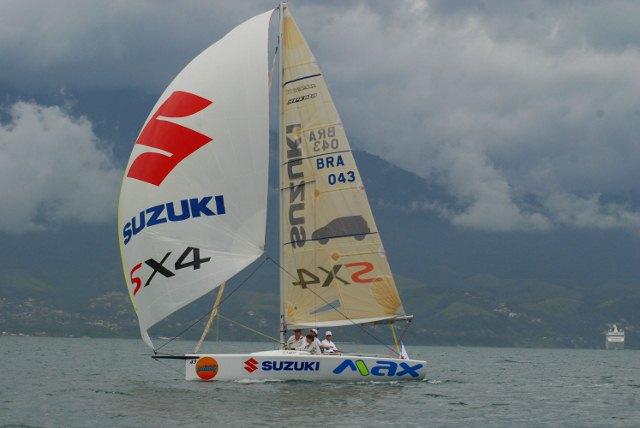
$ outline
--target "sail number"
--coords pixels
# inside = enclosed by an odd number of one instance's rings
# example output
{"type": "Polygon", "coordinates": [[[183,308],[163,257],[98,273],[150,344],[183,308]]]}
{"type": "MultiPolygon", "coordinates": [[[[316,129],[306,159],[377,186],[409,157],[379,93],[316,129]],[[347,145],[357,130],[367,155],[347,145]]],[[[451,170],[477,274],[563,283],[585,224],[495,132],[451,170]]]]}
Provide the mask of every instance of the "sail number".
{"type": "Polygon", "coordinates": [[[339,142],[335,135],[336,135],[334,125],[326,128],[321,128],[309,131],[308,141],[313,144],[313,149],[315,152],[331,150],[336,150],[339,146],[339,142]]]}
{"type": "MultiPolygon", "coordinates": [[[[343,167],[345,164],[342,154],[335,156],[321,156],[316,159],[316,170],[328,169],[338,167],[343,167]]],[[[354,182],[356,177],[353,170],[346,171],[348,172],[331,173],[327,175],[328,184],[332,186],[338,183],[354,182]]]]}
{"type": "Polygon", "coordinates": [[[200,249],[193,247],[187,247],[176,260],[173,267],[174,271],[170,270],[165,264],[173,252],[167,252],[162,259],[158,261],[152,258],[145,260],[144,264],[153,269],[143,286],[141,278],[133,275],[143,266],[142,262],[135,265],[130,272],[130,277],[131,283],[134,288],[133,292],[134,296],[139,292],[141,288],[146,287],[151,283],[157,273],[166,278],[174,277],[180,269],[193,268],[194,271],[200,269],[202,264],[211,261],[211,257],[200,258],[200,249]]]}
{"type": "Polygon", "coordinates": [[[349,171],[345,173],[332,174],[334,173],[328,175],[328,181],[329,185],[334,185],[337,183],[341,183],[354,182],[355,180],[355,175],[354,171],[349,171]]]}
{"type": "Polygon", "coordinates": [[[291,283],[294,286],[299,286],[304,289],[311,285],[321,284],[321,287],[328,287],[335,281],[347,285],[351,284],[344,276],[340,276],[340,271],[344,265],[345,268],[353,268],[349,279],[354,283],[364,284],[382,281],[382,278],[368,275],[374,270],[374,265],[369,262],[353,262],[355,263],[339,264],[334,265],[329,269],[317,265],[316,273],[310,271],[304,268],[297,269],[298,280],[291,283]]]}

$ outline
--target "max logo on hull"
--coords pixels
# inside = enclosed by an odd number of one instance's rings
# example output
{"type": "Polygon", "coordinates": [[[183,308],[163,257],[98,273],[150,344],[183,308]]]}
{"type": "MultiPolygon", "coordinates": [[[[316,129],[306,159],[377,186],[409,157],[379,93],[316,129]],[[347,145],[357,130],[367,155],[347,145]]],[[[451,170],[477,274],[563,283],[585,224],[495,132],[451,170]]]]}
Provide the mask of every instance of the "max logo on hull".
{"type": "Polygon", "coordinates": [[[180,91],[175,91],[169,97],[158,109],[145,126],[135,144],[146,146],[161,150],[168,153],[146,152],[141,154],[134,160],[129,169],[127,176],[153,185],[159,186],[171,171],[185,158],[212,140],[211,138],[181,125],[161,119],[161,117],[176,118],[190,116],[208,107],[213,102],[191,93],[180,91]]]}
{"type": "Polygon", "coordinates": [[[418,372],[423,366],[422,364],[411,365],[404,362],[397,363],[393,361],[378,360],[375,365],[369,371],[369,368],[363,360],[354,360],[345,360],[333,370],[333,374],[340,374],[347,369],[359,372],[361,376],[366,376],[370,375],[375,376],[400,377],[408,375],[415,378],[420,376],[418,372]]]}

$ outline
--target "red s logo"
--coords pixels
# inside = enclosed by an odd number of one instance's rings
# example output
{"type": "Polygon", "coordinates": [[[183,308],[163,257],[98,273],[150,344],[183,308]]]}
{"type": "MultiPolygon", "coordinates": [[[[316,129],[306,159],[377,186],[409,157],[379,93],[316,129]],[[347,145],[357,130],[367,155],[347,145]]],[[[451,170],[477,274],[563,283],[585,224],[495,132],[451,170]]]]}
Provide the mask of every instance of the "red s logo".
{"type": "Polygon", "coordinates": [[[156,148],[170,153],[170,155],[152,152],[142,153],[134,160],[126,176],[159,186],[169,173],[185,158],[212,140],[211,138],[178,124],[159,119],[158,116],[169,117],[184,117],[192,115],[209,106],[212,102],[197,95],[181,91],[176,91],[159,107],[142,131],[135,144],[156,148]]]}
{"type": "Polygon", "coordinates": [[[135,277],[133,276],[136,271],[141,268],[142,264],[143,263],[139,263],[133,267],[130,272],[130,278],[133,286],[135,283],[135,287],[133,293],[134,296],[138,293],[141,287],[142,283],[141,279],[139,277],[135,277]]]}
{"type": "Polygon", "coordinates": [[[345,264],[346,267],[361,267],[363,268],[353,273],[351,279],[356,283],[370,283],[375,282],[382,281],[382,278],[378,277],[374,277],[364,278],[363,275],[367,274],[373,271],[374,267],[372,263],[368,262],[356,262],[352,263],[345,264]]]}

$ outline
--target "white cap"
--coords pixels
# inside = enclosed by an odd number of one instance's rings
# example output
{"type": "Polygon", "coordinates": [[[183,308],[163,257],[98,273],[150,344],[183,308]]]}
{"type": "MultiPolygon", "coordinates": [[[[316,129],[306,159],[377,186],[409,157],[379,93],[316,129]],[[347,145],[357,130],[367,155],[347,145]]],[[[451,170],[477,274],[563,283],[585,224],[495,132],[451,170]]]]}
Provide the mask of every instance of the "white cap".
{"type": "Polygon", "coordinates": [[[326,331],[325,334],[325,336],[329,336],[332,335],[332,332],[330,331],[326,331]]]}
{"type": "Polygon", "coordinates": [[[312,332],[316,334],[317,336],[318,332],[317,329],[313,328],[312,327],[311,332],[312,332]]]}

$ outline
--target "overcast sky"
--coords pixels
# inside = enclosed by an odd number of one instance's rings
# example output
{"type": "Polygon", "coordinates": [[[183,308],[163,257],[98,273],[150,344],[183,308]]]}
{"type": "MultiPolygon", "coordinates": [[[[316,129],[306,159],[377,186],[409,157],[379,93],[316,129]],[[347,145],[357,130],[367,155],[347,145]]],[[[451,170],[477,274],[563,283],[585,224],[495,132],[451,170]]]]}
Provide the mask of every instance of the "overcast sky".
{"type": "MultiPolygon", "coordinates": [[[[459,227],[495,231],[513,230],[544,231],[560,228],[640,230],[640,3],[636,1],[580,2],[542,1],[291,1],[291,9],[322,67],[353,144],[445,187],[451,201],[433,201],[415,194],[416,215],[439,215],[459,227]]],[[[0,231],[16,233],[46,228],[69,221],[99,222],[112,221],[123,160],[116,157],[117,146],[130,147],[134,141],[110,141],[97,134],[94,117],[73,107],[76,94],[95,90],[143,92],[157,96],[186,62],[245,19],[272,7],[275,1],[43,1],[0,1],[0,87],[8,93],[0,98],[0,193],[3,203],[0,231]],[[58,93],[60,102],[53,106],[44,94],[58,93]]]]}

